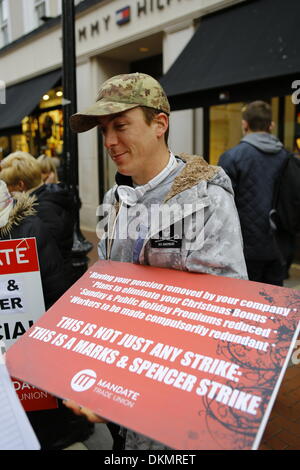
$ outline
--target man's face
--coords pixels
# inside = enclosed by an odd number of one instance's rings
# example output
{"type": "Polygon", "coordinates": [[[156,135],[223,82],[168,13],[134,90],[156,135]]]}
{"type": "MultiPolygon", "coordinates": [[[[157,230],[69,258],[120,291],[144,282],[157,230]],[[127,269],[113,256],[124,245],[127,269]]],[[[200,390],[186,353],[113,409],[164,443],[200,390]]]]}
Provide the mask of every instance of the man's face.
{"type": "Polygon", "coordinates": [[[145,122],[143,111],[139,108],[135,108],[128,111],[114,115],[106,116],[99,119],[99,126],[103,132],[104,144],[110,156],[116,165],[119,173],[127,176],[131,176],[136,183],[140,184],[144,184],[142,180],[147,176],[148,171],[153,169],[153,159],[158,143],[158,137],[157,126],[155,120],[149,125],[145,122]]]}

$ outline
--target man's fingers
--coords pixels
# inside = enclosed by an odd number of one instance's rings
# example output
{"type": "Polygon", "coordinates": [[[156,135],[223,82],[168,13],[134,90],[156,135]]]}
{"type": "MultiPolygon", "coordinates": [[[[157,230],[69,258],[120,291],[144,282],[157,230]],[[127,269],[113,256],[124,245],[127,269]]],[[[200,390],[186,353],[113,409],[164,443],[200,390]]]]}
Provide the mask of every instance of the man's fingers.
{"type": "Polygon", "coordinates": [[[87,408],[83,407],[81,409],[82,416],[83,414],[90,422],[95,423],[105,423],[108,422],[101,417],[97,415],[87,408]]]}
{"type": "Polygon", "coordinates": [[[63,403],[67,408],[71,409],[74,413],[75,414],[79,416],[85,416],[90,422],[95,423],[104,423],[108,422],[101,417],[97,415],[87,408],[86,407],[82,407],[72,400],[64,400],[63,403]]]}
{"type": "Polygon", "coordinates": [[[81,415],[81,409],[82,407],[78,405],[75,401],[71,400],[64,400],[63,403],[65,406],[73,411],[73,413],[79,416],[81,415]]]}

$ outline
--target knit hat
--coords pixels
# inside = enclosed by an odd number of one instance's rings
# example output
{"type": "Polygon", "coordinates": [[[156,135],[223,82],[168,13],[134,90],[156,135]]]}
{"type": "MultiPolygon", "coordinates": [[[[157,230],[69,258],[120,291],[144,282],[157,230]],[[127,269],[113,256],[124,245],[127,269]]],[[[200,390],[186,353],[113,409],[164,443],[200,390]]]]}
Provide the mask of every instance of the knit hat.
{"type": "Polygon", "coordinates": [[[124,74],[115,76],[106,81],[102,86],[98,94],[95,104],[83,112],[75,114],[70,118],[71,129],[75,132],[84,132],[91,129],[99,124],[97,116],[105,116],[122,112],[141,106],[152,108],[170,115],[170,106],[166,95],[159,82],[149,75],[142,73],[133,73],[131,74],[124,74]]]}
{"type": "Polygon", "coordinates": [[[2,180],[0,180],[0,228],[5,227],[8,221],[10,213],[13,207],[14,201],[13,203],[13,198],[10,194],[7,187],[6,183],[2,180]]]}

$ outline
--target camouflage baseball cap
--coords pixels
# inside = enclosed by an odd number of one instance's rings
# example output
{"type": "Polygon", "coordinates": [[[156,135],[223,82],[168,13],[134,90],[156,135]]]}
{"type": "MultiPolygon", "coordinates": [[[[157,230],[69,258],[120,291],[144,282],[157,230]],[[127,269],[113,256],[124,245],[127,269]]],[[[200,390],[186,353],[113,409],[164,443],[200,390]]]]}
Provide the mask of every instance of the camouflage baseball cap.
{"type": "Polygon", "coordinates": [[[165,93],[158,81],[146,74],[140,73],[133,73],[131,74],[124,74],[115,76],[106,81],[102,86],[98,94],[95,104],[88,109],[81,113],[74,114],[70,119],[70,124],[73,131],[78,133],[87,131],[98,125],[98,116],[105,116],[122,112],[132,109],[139,106],[145,106],[170,114],[170,106],[165,93]]]}

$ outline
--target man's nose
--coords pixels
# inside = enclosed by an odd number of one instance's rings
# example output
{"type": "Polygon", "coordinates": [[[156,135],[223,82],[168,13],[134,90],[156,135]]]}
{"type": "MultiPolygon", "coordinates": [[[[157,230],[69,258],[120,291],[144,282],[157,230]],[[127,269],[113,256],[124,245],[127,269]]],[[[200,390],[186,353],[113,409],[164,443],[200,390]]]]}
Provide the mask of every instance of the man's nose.
{"type": "Polygon", "coordinates": [[[108,149],[117,144],[118,142],[117,135],[115,131],[113,130],[106,130],[105,134],[104,135],[104,146],[108,149]]]}

